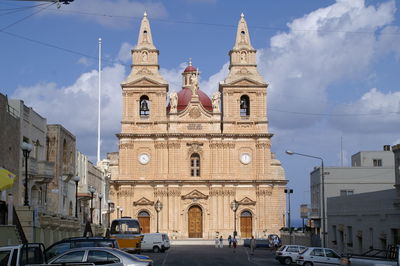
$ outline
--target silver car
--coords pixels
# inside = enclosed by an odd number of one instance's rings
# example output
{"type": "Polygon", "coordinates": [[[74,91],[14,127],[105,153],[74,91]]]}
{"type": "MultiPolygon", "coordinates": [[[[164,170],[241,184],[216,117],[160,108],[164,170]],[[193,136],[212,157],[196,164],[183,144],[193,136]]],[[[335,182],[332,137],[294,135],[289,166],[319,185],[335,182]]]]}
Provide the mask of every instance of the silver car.
{"type": "Polygon", "coordinates": [[[276,251],[275,258],[282,264],[288,265],[292,263],[292,262],[296,262],[298,256],[300,252],[307,248],[306,247],[298,245],[286,245],[282,246],[276,251]]]}
{"type": "Polygon", "coordinates": [[[310,247],[299,253],[299,255],[297,258],[296,262],[298,265],[309,266],[315,266],[336,265],[347,265],[347,261],[346,258],[343,258],[337,254],[334,250],[328,248],[314,247],[310,247]]]}
{"type": "Polygon", "coordinates": [[[153,262],[148,256],[132,254],[127,253],[123,251],[116,249],[104,247],[86,247],[80,248],[72,249],[56,257],[51,259],[48,264],[66,264],[87,263],[97,265],[120,266],[128,265],[131,266],[152,266],[153,262]]]}

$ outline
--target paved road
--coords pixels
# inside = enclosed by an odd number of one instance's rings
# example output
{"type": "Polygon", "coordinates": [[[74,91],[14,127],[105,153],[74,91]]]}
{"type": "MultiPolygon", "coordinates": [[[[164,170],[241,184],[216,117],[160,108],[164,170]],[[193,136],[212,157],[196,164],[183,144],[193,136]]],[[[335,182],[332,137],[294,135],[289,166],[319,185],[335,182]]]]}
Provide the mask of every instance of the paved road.
{"type": "Polygon", "coordinates": [[[186,266],[215,265],[228,266],[261,265],[265,266],[272,265],[280,265],[280,263],[275,260],[272,252],[267,249],[257,249],[253,255],[250,255],[250,250],[241,246],[238,247],[234,253],[232,248],[225,247],[221,249],[213,246],[195,246],[189,245],[187,246],[172,246],[171,249],[163,253],[141,253],[151,257],[154,262],[154,266],[186,266]]]}

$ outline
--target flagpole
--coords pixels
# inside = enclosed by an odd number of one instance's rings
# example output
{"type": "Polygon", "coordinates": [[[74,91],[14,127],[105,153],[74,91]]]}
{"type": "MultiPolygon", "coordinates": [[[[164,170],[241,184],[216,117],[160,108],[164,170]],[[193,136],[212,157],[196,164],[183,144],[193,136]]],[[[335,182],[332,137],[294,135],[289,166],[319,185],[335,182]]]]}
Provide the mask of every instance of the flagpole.
{"type": "Polygon", "coordinates": [[[98,84],[98,129],[97,136],[98,134],[97,143],[97,163],[101,162],[100,161],[100,147],[101,137],[100,133],[101,123],[101,46],[102,42],[101,38],[98,39],[99,43],[99,54],[98,71],[99,75],[98,84]]]}

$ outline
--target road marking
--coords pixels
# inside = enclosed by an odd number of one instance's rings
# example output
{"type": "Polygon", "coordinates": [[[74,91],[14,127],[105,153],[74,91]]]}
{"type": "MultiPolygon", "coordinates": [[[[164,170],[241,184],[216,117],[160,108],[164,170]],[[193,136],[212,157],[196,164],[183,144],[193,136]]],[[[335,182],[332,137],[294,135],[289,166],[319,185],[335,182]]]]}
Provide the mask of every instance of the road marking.
{"type": "Polygon", "coordinates": [[[173,249],[169,249],[167,253],[166,251],[166,256],[164,258],[162,265],[163,266],[165,265],[167,258],[169,254],[172,250],[173,249]]]}
{"type": "Polygon", "coordinates": [[[262,266],[262,264],[259,264],[255,262],[250,259],[250,256],[247,250],[248,249],[244,247],[245,251],[247,255],[248,260],[249,262],[259,266],[262,266]]]}

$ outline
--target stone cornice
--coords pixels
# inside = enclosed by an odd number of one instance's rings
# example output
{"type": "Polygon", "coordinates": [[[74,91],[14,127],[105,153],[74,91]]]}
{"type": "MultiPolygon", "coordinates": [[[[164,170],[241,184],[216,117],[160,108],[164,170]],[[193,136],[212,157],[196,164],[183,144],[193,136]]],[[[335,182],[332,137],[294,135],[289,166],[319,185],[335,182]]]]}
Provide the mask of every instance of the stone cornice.
{"type": "Polygon", "coordinates": [[[220,180],[222,179],[214,180],[209,179],[199,180],[159,180],[161,179],[155,180],[141,180],[110,180],[110,184],[118,186],[121,185],[143,185],[145,184],[153,186],[158,185],[202,185],[200,184],[207,185],[217,184],[222,185],[285,185],[289,182],[286,180],[220,180]]]}
{"type": "Polygon", "coordinates": [[[174,133],[142,133],[144,134],[136,133],[120,133],[115,135],[120,139],[123,138],[181,138],[230,138],[234,139],[243,138],[270,138],[274,135],[271,133],[234,133],[236,134],[230,133],[174,133]]]}

